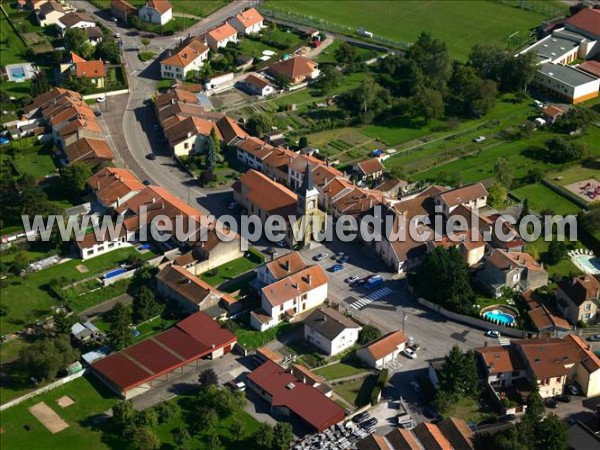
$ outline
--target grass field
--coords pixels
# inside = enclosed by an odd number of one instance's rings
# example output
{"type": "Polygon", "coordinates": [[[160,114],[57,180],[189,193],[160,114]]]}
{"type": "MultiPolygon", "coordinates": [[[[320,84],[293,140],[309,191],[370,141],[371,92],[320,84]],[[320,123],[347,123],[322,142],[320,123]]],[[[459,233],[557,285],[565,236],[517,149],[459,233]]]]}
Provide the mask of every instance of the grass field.
{"type": "Polygon", "coordinates": [[[8,145],[3,145],[0,155],[0,161],[4,164],[9,164],[13,163],[19,174],[27,174],[39,180],[56,171],[56,166],[54,161],[52,152],[53,144],[43,144],[39,142],[34,138],[28,138],[18,141],[14,141],[8,145]]]}
{"type": "Polygon", "coordinates": [[[254,350],[266,344],[272,340],[281,336],[291,331],[294,326],[286,322],[283,322],[278,325],[263,332],[258,331],[252,328],[249,323],[244,322],[230,321],[231,331],[236,334],[239,344],[243,346],[246,350],[254,350]]]}
{"type": "Polygon", "coordinates": [[[329,380],[334,379],[346,377],[359,374],[365,372],[367,369],[360,367],[354,365],[350,363],[343,363],[342,362],[334,364],[314,370],[315,373],[329,380]]]}
{"type": "Polygon", "coordinates": [[[308,1],[271,0],[265,4],[268,8],[289,12],[307,17],[316,17],[337,25],[347,26],[354,31],[359,27],[364,27],[378,36],[407,43],[414,42],[421,31],[427,31],[446,42],[453,57],[464,60],[468,57],[471,48],[475,43],[495,41],[501,43],[506,43],[509,36],[517,31],[523,41],[529,37],[529,30],[537,26],[545,17],[541,14],[486,1],[361,1],[334,1],[328,0],[308,1]]]}
{"type": "Polygon", "coordinates": [[[261,261],[258,260],[258,255],[253,254],[249,257],[245,256],[234,260],[202,274],[201,279],[211,285],[216,287],[241,275],[255,268],[261,261]]]}
{"type": "Polygon", "coordinates": [[[349,403],[359,407],[369,404],[371,400],[371,393],[377,381],[377,376],[373,375],[348,382],[336,384],[334,389],[336,393],[346,400],[349,403]]]}
{"type": "Polygon", "coordinates": [[[16,63],[23,62],[23,55],[26,49],[24,43],[20,40],[19,36],[15,33],[8,20],[3,14],[0,14],[0,37],[1,41],[0,50],[0,55],[1,65],[13,64],[16,63]]]}
{"type": "Polygon", "coordinates": [[[557,214],[565,215],[568,214],[576,214],[582,210],[579,207],[564,197],[554,192],[554,191],[540,183],[536,183],[522,187],[511,192],[521,200],[528,199],[529,207],[538,213],[545,209],[551,209],[557,214]]]}
{"type": "Polygon", "coordinates": [[[73,381],[48,393],[36,397],[0,413],[0,420],[3,428],[2,439],[2,448],[8,450],[33,449],[63,450],[88,448],[97,450],[110,448],[102,441],[102,433],[90,424],[89,419],[111,408],[117,402],[117,397],[97,381],[84,376],[73,381]],[[69,424],[69,428],[53,435],[29,412],[28,408],[42,400],[69,424]],[[56,404],[56,400],[66,394],[75,400],[75,404],[63,409],[56,404]],[[31,427],[29,431],[23,428],[27,425],[31,427]]]}
{"type": "Polygon", "coordinates": [[[600,171],[597,169],[588,168],[578,165],[560,171],[560,172],[553,173],[546,178],[556,185],[563,186],[578,182],[587,179],[594,178],[600,181],[600,171]]]}
{"type": "MultiPolygon", "coordinates": [[[[228,2],[225,0],[170,0],[171,5],[172,4],[174,13],[183,13],[200,17],[205,17],[223,6],[228,2]]],[[[110,8],[110,0],[93,0],[92,3],[102,8],[110,8]]],[[[137,7],[143,6],[146,2],[146,0],[129,0],[129,3],[137,7]]]]}
{"type": "MultiPolygon", "coordinates": [[[[65,276],[69,281],[75,281],[94,276],[110,268],[118,265],[132,255],[141,255],[138,251],[132,248],[124,248],[96,257],[84,262],[80,260],[72,260],[29,275],[23,278],[17,277],[10,278],[0,291],[1,302],[9,307],[9,314],[0,318],[0,329],[2,334],[8,334],[20,329],[25,325],[48,315],[50,307],[56,303],[56,299],[52,296],[48,288],[48,283],[54,279],[65,276]],[[81,274],[75,267],[82,264],[90,271],[81,274]]],[[[141,257],[144,257],[153,253],[147,253],[141,257]]]]}

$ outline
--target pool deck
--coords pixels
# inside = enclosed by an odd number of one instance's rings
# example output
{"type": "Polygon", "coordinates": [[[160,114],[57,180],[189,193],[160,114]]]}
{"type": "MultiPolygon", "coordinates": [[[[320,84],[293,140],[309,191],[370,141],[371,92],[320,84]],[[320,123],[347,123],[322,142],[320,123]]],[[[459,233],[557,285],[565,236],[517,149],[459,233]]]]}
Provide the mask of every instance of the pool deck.
{"type": "Polygon", "coordinates": [[[579,254],[571,256],[571,260],[574,265],[580,270],[584,273],[594,275],[600,275],[600,258],[591,255],[579,254]]]}
{"type": "Polygon", "coordinates": [[[15,64],[10,64],[4,67],[7,75],[8,81],[17,82],[17,83],[26,81],[33,78],[37,72],[35,68],[33,63],[19,63],[15,64]],[[23,75],[17,76],[12,72],[16,70],[20,70],[23,75]]]}

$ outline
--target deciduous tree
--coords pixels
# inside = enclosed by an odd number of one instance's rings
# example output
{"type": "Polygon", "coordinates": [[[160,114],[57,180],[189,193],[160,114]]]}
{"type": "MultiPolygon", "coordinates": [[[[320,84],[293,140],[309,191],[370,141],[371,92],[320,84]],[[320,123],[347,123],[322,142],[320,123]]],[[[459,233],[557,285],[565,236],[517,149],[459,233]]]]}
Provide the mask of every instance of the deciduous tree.
{"type": "Polygon", "coordinates": [[[62,370],[69,364],[76,361],[80,355],[71,345],[68,336],[62,335],[57,337],[49,339],[42,339],[25,348],[20,352],[20,356],[23,366],[27,368],[31,374],[40,379],[44,379],[53,378],[61,368],[62,370]]]}
{"type": "Polygon", "coordinates": [[[216,373],[213,368],[209,368],[204,370],[199,374],[198,380],[199,384],[204,386],[213,385],[218,385],[218,377],[216,373]]]}
{"type": "Polygon", "coordinates": [[[253,441],[259,449],[268,450],[272,448],[274,441],[274,432],[273,427],[266,423],[262,422],[259,427],[257,431],[253,434],[253,441]]]}
{"type": "Polygon", "coordinates": [[[71,189],[75,191],[79,194],[84,192],[86,189],[86,185],[87,181],[93,174],[90,166],[82,162],[74,162],[60,169],[60,175],[63,184],[67,190],[71,189]]]}
{"type": "Polygon", "coordinates": [[[154,292],[146,286],[141,286],[135,296],[133,302],[133,312],[134,320],[138,323],[143,322],[155,317],[160,314],[162,308],[156,299],[154,292]]]}
{"type": "Polygon", "coordinates": [[[272,446],[273,450],[286,450],[290,448],[290,445],[294,438],[292,427],[289,423],[285,422],[280,422],[275,425],[273,432],[273,444],[272,446]]]}
{"type": "Polygon", "coordinates": [[[133,338],[131,330],[131,324],[132,320],[130,310],[120,303],[117,303],[110,312],[108,316],[109,324],[109,329],[107,333],[107,341],[114,350],[120,350],[128,346],[133,342],[133,338]]]}

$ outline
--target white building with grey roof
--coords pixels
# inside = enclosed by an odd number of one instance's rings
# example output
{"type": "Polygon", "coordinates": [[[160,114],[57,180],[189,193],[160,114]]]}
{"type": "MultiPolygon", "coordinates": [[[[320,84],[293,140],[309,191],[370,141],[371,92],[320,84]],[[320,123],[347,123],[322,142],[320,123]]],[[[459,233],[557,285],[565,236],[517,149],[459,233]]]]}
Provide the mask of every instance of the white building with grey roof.
{"type": "Polygon", "coordinates": [[[333,356],[351,347],[357,342],[360,330],[363,329],[359,325],[349,318],[344,316],[336,310],[329,308],[316,308],[304,321],[304,338],[307,342],[315,347],[328,356],[333,356]]]}

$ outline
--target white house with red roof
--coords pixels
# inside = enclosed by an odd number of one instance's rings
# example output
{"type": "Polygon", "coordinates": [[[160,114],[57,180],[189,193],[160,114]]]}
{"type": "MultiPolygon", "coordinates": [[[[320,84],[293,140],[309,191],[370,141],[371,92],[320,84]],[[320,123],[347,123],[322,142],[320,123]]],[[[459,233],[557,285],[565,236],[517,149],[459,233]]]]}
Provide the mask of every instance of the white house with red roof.
{"type": "Polygon", "coordinates": [[[247,10],[234,16],[235,17],[231,20],[231,24],[239,33],[246,34],[252,34],[260,32],[264,25],[264,19],[260,13],[254,8],[251,8],[247,10]]]}
{"type": "Polygon", "coordinates": [[[172,6],[170,2],[166,0],[148,0],[145,5],[139,8],[138,13],[139,18],[143,21],[163,25],[169,22],[172,18],[172,6]]]}
{"type": "Polygon", "coordinates": [[[211,49],[215,51],[219,48],[227,46],[231,42],[238,43],[238,32],[233,26],[226,22],[222,25],[212,29],[207,33],[206,37],[206,41],[208,45],[211,49]]]}
{"type": "Polygon", "coordinates": [[[208,57],[209,49],[200,37],[193,37],[184,41],[181,46],[162,60],[160,64],[160,68],[161,78],[181,80],[185,80],[187,73],[191,71],[197,71],[201,69],[208,57]]]}

